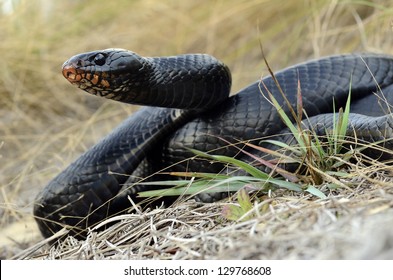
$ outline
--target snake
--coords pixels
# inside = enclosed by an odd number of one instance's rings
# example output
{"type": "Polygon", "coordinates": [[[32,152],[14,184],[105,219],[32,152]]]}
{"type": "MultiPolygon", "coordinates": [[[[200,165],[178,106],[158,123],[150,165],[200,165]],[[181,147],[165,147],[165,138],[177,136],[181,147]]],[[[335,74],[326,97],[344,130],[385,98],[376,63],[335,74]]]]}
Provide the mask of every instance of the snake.
{"type": "MultiPolygon", "coordinates": [[[[223,164],[206,160],[197,160],[191,149],[246,160],[245,153],[239,153],[239,148],[252,151],[243,142],[259,144],[261,139],[280,134],[286,127],[267,94],[274,96],[284,112],[290,115],[290,106],[296,106],[298,93],[301,92],[303,108],[308,118],[323,128],[331,125],[334,113],[345,105],[351,92],[351,104],[349,117],[352,130],[370,142],[388,140],[393,134],[393,123],[391,119],[389,104],[393,102],[393,57],[385,54],[365,53],[338,54],[310,60],[291,66],[260,79],[231,95],[231,70],[222,62],[209,54],[187,54],[163,57],[145,57],[125,49],[104,49],[74,55],[63,64],[62,73],[70,83],[93,95],[131,104],[141,105],[140,109],[124,120],[119,126],[84,153],[50,181],[40,192],[34,202],[34,217],[43,236],[48,237],[66,227],[71,235],[82,236],[95,225],[107,218],[130,208],[130,198],[137,203],[141,201],[138,193],[145,190],[161,188],[157,185],[137,184],[135,178],[152,175],[164,168],[168,171],[180,172],[184,171],[218,173],[223,171],[223,164]]],[[[220,196],[201,194],[197,198],[203,202],[216,201],[220,196]]]]}

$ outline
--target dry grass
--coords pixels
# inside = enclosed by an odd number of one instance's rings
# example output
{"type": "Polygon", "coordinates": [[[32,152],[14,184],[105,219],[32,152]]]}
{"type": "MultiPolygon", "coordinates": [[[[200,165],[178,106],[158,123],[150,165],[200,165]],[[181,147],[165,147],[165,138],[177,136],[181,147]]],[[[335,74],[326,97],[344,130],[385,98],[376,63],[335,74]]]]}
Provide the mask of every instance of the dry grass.
{"type": "MultiPolygon", "coordinates": [[[[17,255],[16,258],[41,259],[197,259],[351,259],[389,259],[393,257],[393,235],[387,225],[392,223],[393,190],[392,179],[374,178],[381,183],[370,186],[370,182],[357,176],[344,183],[353,188],[332,193],[328,199],[318,200],[308,195],[278,191],[255,204],[251,213],[257,217],[248,220],[230,223],[222,218],[222,208],[229,203],[199,204],[192,201],[179,203],[172,207],[149,210],[142,213],[123,215],[109,219],[95,228],[103,228],[107,223],[118,221],[115,225],[101,232],[92,231],[86,240],[80,241],[70,237],[50,249],[42,246],[46,243],[40,243],[17,255]]],[[[369,173],[365,176],[379,177],[376,172],[369,173]]]]}
{"type": "Polygon", "coordinates": [[[0,67],[0,156],[1,163],[0,184],[0,258],[22,257],[35,258],[222,258],[392,258],[393,237],[390,232],[392,198],[393,190],[384,172],[373,173],[357,172],[350,190],[341,190],[331,194],[327,200],[318,201],[313,198],[287,193],[275,193],[263,203],[261,217],[247,222],[229,223],[221,218],[221,204],[200,205],[190,202],[168,209],[153,210],[141,216],[125,217],[117,228],[92,236],[82,243],[68,238],[62,246],[54,248],[44,247],[33,252],[23,250],[39,243],[41,239],[32,217],[32,203],[37,192],[54,176],[82,152],[113,128],[132,111],[134,107],[89,97],[69,85],[60,75],[60,65],[71,55],[88,50],[115,47],[130,49],[146,56],[156,56],[192,52],[203,52],[212,54],[228,64],[233,74],[235,91],[267,73],[261,58],[258,40],[262,41],[270,64],[274,70],[310,58],[331,54],[359,51],[372,51],[392,54],[393,33],[392,29],[393,11],[388,0],[373,1],[278,1],[262,0],[240,1],[109,1],[50,1],[50,13],[38,4],[42,1],[24,0],[12,15],[0,15],[0,50],[3,55],[0,67]],[[127,227],[136,229],[123,235],[127,227]],[[377,180],[373,184],[367,178],[377,180]]]}

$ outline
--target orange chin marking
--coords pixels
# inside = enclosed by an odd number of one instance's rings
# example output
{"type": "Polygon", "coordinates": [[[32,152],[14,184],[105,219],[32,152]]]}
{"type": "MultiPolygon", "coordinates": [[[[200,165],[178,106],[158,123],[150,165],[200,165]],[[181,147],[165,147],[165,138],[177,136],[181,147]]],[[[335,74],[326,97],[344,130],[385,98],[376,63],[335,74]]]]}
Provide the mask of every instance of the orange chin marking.
{"type": "Polygon", "coordinates": [[[99,80],[99,76],[95,74],[94,74],[91,80],[92,84],[97,85],[99,80]]]}
{"type": "Polygon", "coordinates": [[[91,81],[91,73],[86,73],[85,75],[85,79],[89,81],[91,81]]]}
{"type": "Polygon", "coordinates": [[[103,79],[101,81],[101,85],[106,88],[109,88],[110,86],[110,84],[107,80],[103,79]]]}

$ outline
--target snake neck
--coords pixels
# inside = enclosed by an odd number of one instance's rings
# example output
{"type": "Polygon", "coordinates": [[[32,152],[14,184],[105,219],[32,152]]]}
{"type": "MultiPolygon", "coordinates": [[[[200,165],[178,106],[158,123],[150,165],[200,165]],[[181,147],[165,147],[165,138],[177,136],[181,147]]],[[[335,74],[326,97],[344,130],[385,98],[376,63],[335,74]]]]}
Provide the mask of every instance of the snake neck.
{"type": "Polygon", "coordinates": [[[190,54],[173,57],[168,57],[144,58],[143,74],[143,79],[139,76],[132,75],[126,84],[128,89],[118,94],[117,100],[128,103],[160,107],[187,109],[206,109],[214,106],[228,98],[231,85],[231,76],[228,68],[212,56],[201,54],[190,54]]]}
{"type": "MultiPolygon", "coordinates": [[[[147,93],[153,103],[157,102],[158,106],[187,109],[207,109],[215,106],[228,98],[230,92],[231,82],[231,77],[230,72],[226,65],[211,56],[203,54],[189,54],[175,57],[155,58],[150,58],[154,67],[154,71],[149,82],[149,91],[147,93]]],[[[143,95],[138,97],[144,97],[143,95]]]]}

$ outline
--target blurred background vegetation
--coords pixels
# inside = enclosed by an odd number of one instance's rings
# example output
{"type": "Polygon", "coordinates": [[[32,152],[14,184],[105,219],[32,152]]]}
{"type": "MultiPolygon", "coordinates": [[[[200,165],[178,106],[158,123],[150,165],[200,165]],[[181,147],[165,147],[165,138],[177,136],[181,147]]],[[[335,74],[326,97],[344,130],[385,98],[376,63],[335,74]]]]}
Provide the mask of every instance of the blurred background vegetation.
{"type": "MultiPolygon", "coordinates": [[[[0,185],[0,250],[5,250],[5,246],[22,246],[40,238],[33,221],[31,210],[35,195],[54,176],[82,152],[122,121],[135,107],[89,96],[71,85],[63,78],[60,71],[62,63],[74,54],[91,50],[116,47],[132,50],[144,56],[161,56],[185,53],[209,53],[224,61],[233,72],[233,93],[267,73],[262,59],[259,40],[263,45],[268,61],[275,70],[309,59],[332,54],[352,52],[373,52],[393,54],[393,8],[390,0],[365,1],[311,0],[288,1],[284,0],[214,0],[186,1],[124,0],[110,1],[88,0],[20,0],[16,1],[0,1],[3,7],[0,17],[0,185]]],[[[0,258],[8,255],[4,251],[0,251],[0,258]]]]}

